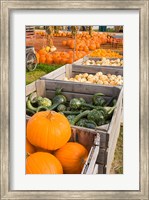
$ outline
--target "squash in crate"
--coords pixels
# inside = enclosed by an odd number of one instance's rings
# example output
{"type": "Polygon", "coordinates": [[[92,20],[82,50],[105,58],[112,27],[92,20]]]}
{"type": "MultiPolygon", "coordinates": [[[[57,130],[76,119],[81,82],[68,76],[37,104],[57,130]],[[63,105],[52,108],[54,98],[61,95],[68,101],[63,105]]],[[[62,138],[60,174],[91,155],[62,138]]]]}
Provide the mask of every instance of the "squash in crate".
{"type": "Polygon", "coordinates": [[[69,122],[66,117],[62,114],[58,113],[54,111],[42,111],[33,115],[29,120],[27,124],[27,138],[30,142],[32,144],[35,146],[41,147],[41,148],[49,150],[55,150],[61,147],[67,143],[71,136],[71,128],[69,122]]]}
{"type": "Polygon", "coordinates": [[[29,174],[63,174],[63,169],[61,165],[61,164],[56,157],[49,153],[43,152],[37,152],[33,154],[32,154],[27,158],[26,163],[26,173],[29,174]]]}
{"type": "Polygon", "coordinates": [[[88,152],[84,146],[78,143],[74,142],[69,142],[66,144],[61,148],[57,150],[54,154],[59,161],[60,161],[63,167],[64,173],[69,174],[80,174],[85,163],[88,155],[88,152]]]}

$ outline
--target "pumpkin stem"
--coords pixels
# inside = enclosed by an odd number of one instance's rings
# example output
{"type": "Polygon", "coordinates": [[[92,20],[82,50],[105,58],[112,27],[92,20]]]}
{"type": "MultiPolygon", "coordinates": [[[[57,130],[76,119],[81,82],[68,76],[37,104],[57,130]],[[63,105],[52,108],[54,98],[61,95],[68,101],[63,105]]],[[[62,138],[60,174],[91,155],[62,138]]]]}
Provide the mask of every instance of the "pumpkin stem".
{"type": "Polygon", "coordinates": [[[49,111],[48,115],[47,116],[48,119],[50,119],[55,112],[56,111],[49,111]]]}

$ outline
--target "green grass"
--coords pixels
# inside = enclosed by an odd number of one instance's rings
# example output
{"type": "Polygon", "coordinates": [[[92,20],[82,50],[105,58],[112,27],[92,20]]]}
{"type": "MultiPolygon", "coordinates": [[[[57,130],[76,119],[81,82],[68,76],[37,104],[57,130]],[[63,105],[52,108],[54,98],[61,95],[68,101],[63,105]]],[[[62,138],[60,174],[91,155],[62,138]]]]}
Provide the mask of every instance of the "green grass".
{"type": "Polygon", "coordinates": [[[29,72],[28,70],[26,73],[26,85],[30,84],[31,83],[40,78],[40,77],[45,75],[46,74],[50,73],[50,72],[55,70],[62,66],[63,65],[54,64],[50,65],[44,64],[38,64],[37,68],[33,71],[29,72]]]}
{"type": "Polygon", "coordinates": [[[115,151],[114,160],[112,164],[111,173],[114,174],[123,174],[123,127],[121,127],[119,137],[117,143],[116,149],[115,151]]]}

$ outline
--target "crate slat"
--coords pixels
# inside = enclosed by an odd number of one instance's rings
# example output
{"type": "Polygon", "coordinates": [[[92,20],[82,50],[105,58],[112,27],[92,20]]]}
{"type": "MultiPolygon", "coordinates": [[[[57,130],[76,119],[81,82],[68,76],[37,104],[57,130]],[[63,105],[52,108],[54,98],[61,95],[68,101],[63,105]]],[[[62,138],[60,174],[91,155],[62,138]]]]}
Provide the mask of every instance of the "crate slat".
{"type": "Polygon", "coordinates": [[[32,83],[26,86],[26,96],[27,96],[35,91],[36,91],[36,87],[35,82],[32,83]]]}
{"type": "Polygon", "coordinates": [[[97,157],[97,161],[96,159],[97,164],[101,164],[106,165],[107,163],[107,153],[108,155],[107,149],[100,148],[99,153],[97,157]]]}
{"type": "MultiPolygon", "coordinates": [[[[106,96],[110,96],[110,97],[114,96],[118,96],[121,89],[122,88],[110,86],[103,86],[94,84],[84,84],[76,82],[72,82],[57,80],[46,79],[46,89],[49,90],[55,90],[55,88],[63,88],[63,91],[66,92],[72,92],[77,93],[88,94],[92,95],[99,91],[105,95],[106,96]]],[[[40,79],[43,80],[45,79],[40,79]]]]}
{"type": "Polygon", "coordinates": [[[38,79],[36,82],[36,84],[37,96],[40,96],[45,97],[46,95],[45,82],[44,80],[39,81],[38,79]]]}
{"type": "Polygon", "coordinates": [[[123,76],[123,68],[118,68],[114,67],[116,68],[109,67],[97,66],[93,66],[95,65],[90,66],[78,65],[74,64],[72,66],[74,75],[75,74],[82,73],[86,73],[95,74],[100,71],[101,72],[104,74],[112,74],[119,75],[123,76]]]}
{"type": "MultiPolygon", "coordinates": [[[[69,78],[73,77],[78,74],[82,73],[86,73],[95,74],[100,71],[101,71],[105,74],[111,73],[112,74],[119,75],[123,76],[123,69],[113,68],[98,67],[93,67],[79,66],[73,65],[71,68],[70,66],[72,65],[65,65],[39,78],[42,80],[46,80],[46,79],[55,81],[53,80],[55,79],[61,81],[56,84],[66,83],[65,87],[67,87],[67,85],[72,84],[70,85],[75,85],[77,87],[85,87],[83,86],[90,87],[90,86],[92,87],[93,85],[98,87],[99,86],[104,86],[106,85],[96,84],[92,84],[70,81],[64,81],[64,75],[65,73],[65,77],[69,78]],[[77,84],[79,85],[76,85],[77,84]]],[[[117,88],[122,88],[122,85],[118,85],[117,88]]],[[[113,86],[108,85],[105,87],[110,87],[112,88],[113,86]]]]}
{"type": "Polygon", "coordinates": [[[66,71],[65,66],[63,66],[59,68],[58,69],[51,72],[45,75],[40,78],[41,80],[50,79],[54,79],[61,75],[62,74],[66,73],[66,71]]]}

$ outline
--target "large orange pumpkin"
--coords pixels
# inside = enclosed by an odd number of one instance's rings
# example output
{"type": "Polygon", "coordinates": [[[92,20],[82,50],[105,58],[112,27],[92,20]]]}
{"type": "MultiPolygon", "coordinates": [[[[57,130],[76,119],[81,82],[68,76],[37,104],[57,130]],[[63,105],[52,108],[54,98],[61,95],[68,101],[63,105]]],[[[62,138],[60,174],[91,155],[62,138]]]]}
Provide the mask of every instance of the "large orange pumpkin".
{"type": "Polygon", "coordinates": [[[57,150],[54,154],[59,161],[61,162],[63,169],[64,173],[67,174],[80,174],[87,158],[88,154],[88,152],[84,146],[78,143],[74,142],[69,142],[66,144],[61,148],[57,150]]]}
{"type": "Polygon", "coordinates": [[[54,111],[43,111],[35,114],[30,118],[27,124],[27,138],[31,144],[32,144],[39,147],[50,150],[55,150],[61,147],[67,143],[71,136],[71,129],[70,124],[66,117],[62,114],[58,113],[54,111]]]}
{"type": "Polygon", "coordinates": [[[49,153],[43,152],[37,152],[33,154],[31,154],[28,158],[27,156],[26,163],[26,173],[29,174],[63,174],[63,171],[61,163],[60,163],[56,157],[49,153]]]}

